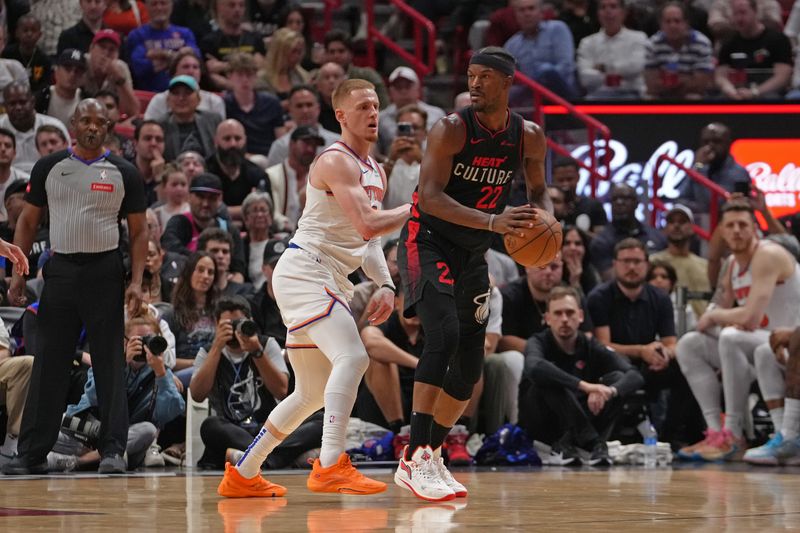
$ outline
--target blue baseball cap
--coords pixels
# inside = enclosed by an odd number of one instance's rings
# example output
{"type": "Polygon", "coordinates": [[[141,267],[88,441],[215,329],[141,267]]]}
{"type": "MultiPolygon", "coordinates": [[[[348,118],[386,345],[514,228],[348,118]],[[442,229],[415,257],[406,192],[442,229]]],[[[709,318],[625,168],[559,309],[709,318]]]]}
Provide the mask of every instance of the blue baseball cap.
{"type": "Polygon", "coordinates": [[[197,81],[192,77],[188,75],[178,75],[171,79],[167,88],[171,89],[175,86],[181,84],[186,86],[195,92],[199,91],[199,87],[197,81]]]}

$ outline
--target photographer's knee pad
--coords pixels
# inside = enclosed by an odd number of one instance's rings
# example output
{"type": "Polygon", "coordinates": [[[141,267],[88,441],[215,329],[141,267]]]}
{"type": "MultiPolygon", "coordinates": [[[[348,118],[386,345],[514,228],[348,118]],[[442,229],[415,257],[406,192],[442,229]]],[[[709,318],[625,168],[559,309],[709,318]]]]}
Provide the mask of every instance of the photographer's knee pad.
{"type": "Polygon", "coordinates": [[[474,386],[481,377],[484,361],[484,346],[485,332],[482,328],[475,332],[461,337],[456,359],[451,364],[446,376],[443,389],[447,394],[460,401],[466,401],[471,398],[474,386]]]}
{"type": "Polygon", "coordinates": [[[415,381],[432,385],[438,387],[442,387],[448,367],[459,344],[459,323],[455,313],[446,314],[434,324],[424,324],[425,338],[425,344],[422,355],[419,360],[415,373],[415,381]]]}

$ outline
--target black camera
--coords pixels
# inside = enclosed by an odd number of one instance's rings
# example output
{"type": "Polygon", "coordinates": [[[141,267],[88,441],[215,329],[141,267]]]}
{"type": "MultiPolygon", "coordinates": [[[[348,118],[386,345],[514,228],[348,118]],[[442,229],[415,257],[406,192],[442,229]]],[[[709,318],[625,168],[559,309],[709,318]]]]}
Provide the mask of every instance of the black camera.
{"type": "Polygon", "coordinates": [[[77,416],[65,416],[62,421],[61,431],[90,447],[95,447],[98,440],[101,427],[101,422],[93,417],[84,418],[77,416]]]}
{"type": "Polygon", "coordinates": [[[256,323],[252,319],[244,318],[239,319],[231,320],[231,325],[235,332],[237,332],[244,337],[250,337],[257,334],[258,330],[256,323]]]}
{"type": "Polygon", "coordinates": [[[155,357],[162,354],[168,348],[168,344],[165,338],[159,335],[146,335],[141,337],[143,348],[140,353],[133,357],[133,361],[142,362],[146,362],[146,355],[144,349],[145,345],[155,357]]]}
{"type": "Polygon", "coordinates": [[[408,122],[401,122],[397,124],[397,136],[406,137],[413,137],[413,124],[408,122]]]}

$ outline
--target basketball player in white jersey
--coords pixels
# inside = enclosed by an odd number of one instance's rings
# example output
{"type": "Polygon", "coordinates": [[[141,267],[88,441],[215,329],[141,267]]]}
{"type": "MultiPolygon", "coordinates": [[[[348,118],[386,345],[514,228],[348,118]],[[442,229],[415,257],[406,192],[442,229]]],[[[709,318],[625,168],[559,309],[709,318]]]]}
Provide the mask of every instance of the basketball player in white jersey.
{"type": "Polygon", "coordinates": [[[353,494],[370,494],[385,491],[386,484],[365,477],[354,468],[344,450],[347,425],[360,381],[368,366],[368,357],[347,304],[354,288],[346,277],[360,267],[379,287],[368,308],[370,324],[378,325],[392,313],[395,291],[380,244],[379,236],[398,230],[410,216],[410,203],[387,211],[379,210],[386,187],[386,175],[368,152],[377,139],[379,101],[372,84],[359,78],[342,82],[332,96],[333,107],[342,129],[342,137],[317,157],[309,173],[306,204],[295,235],[276,266],[272,280],[276,299],[288,331],[286,347],[296,378],[295,390],[272,411],[263,427],[236,466],[229,463],[217,493],[227,497],[282,496],[287,490],[260,477],[260,468],[269,453],[310,415],[324,406],[325,413],[320,457],[314,463],[306,485],[311,491],[353,494]]]}
{"type": "Polygon", "coordinates": [[[756,350],[769,350],[769,333],[777,327],[794,327],[800,323],[800,270],[794,258],[780,245],[758,237],[753,210],[748,202],[734,199],[722,207],[720,224],[723,239],[734,256],[723,283],[721,298],[710,306],[697,323],[697,331],[686,334],[679,341],[676,349],[678,362],[699,404],[708,427],[705,440],[678,451],[679,458],[710,461],[740,459],[746,449],[743,427],[747,409],[750,386],[756,375],[754,366],[756,350]],[[726,413],[724,428],[721,424],[720,384],[716,373],[721,370],[726,413]]]}

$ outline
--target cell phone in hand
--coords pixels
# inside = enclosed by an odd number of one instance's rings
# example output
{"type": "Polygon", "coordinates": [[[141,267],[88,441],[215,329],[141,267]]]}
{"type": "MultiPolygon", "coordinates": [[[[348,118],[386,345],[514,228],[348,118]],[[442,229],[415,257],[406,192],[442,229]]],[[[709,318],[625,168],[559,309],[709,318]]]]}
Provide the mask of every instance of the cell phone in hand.
{"type": "Polygon", "coordinates": [[[413,136],[413,125],[408,122],[401,122],[397,124],[397,136],[409,137],[413,136]]]}
{"type": "Polygon", "coordinates": [[[743,194],[745,196],[750,196],[751,188],[751,184],[750,179],[746,181],[739,181],[734,183],[734,192],[743,194]]]}

